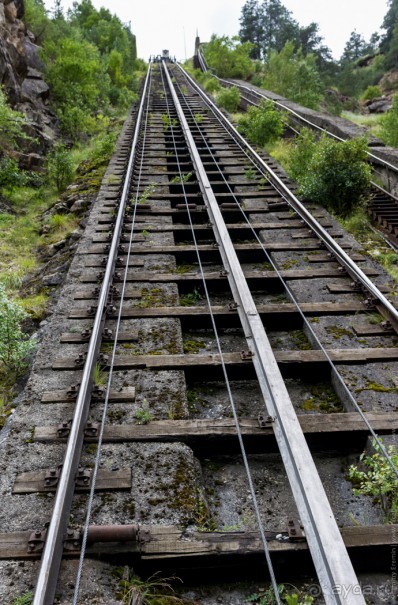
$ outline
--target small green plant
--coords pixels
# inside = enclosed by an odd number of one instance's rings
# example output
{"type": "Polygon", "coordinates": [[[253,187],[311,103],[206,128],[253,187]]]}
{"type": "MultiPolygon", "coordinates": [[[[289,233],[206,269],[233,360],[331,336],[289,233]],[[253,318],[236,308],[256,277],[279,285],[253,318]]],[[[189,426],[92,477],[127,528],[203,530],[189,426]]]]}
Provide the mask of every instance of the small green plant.
{"type": "MultiPolygon", "coordinates": [[[[375,453],[370,455],[363,452],[359,458],[360,466],[355,465],[351,465],[349,469],[349,478],[354,486],[354,494],[372,496],[381,507],[386,516],[387,521],[393,523],[398,522],[398,482],[394,471],[384,456],[378,443],[374,439],[372,443],[375,453]]],[[[398,465],[398,451],[396,446],[390,445],[386,449],[396,468],[398,465]]]]}
{"type": "Polygon", "coordinates": [[[180,306],[194,306],[202,297],[202,296],[199,290],[195,288],[191,293],[188,293],[180,297],[180,306]]]}
{"type": "Polygon", "coordinates": [[[170,116],[166,114],[162,114],[161,119],[162,119],[163,127],[164,131],[167,132],[168,131],[170,127],[175,128],[178,124],[178,122],[176,118],[170,118],[170,116]]]}
{"type": "Polygon", "coordinates": [[[33,601],[33,596],[34,596],[33,592],[29,592],[16,598],[12,601],[12,605],[31,605],[33,601]]]}
{"type": "Polygon", "coordinates": [[[217,103],[223,108],[232,113],[237,111],[239,107],[240,103],[240,95],[239,91],[237,87],[234,86],[230,88],[224,88],[223,86],[217,94],[217,103]]]}
{"type": "Polygon", "coordinates": [[[98,387],[107,385],[108,374],[104,371],[99,363],[96,363],[94,367],[93,374],[93,381],[94,385],[98,386],[98,387]]]}
{"type": "MultiPolygon", "coordinates": [[[[257,605],[273,605],[277,603],[275,596],[273,588],[269,587],[268,589],[263,592],[259,593],[253,593],[245,598],[245,603],[251,603],[257,605]]],[[[280,584],[278,587],[279,596],[280,594],[281,596],[284,590],[284,585],[280,584]]]]}
{"type": "Polygon", "coordinates": [[[253,143],[261,146],[274,141],[282,136],[284,129],[283,116],[274,106],[272,101],[262,101],[259,107],[253,106],[249,107],[246,113],[239,120],[238,126],[241,133],[253,143]]]}
{"type": "Polygon", "coordinates": [[[22,322],[29,316],[20,304],[8,298],[3,284],[0,284],[0,363],[6,369],[19,373],[25,369],[26,365],[26,359],[35,346],[34,342],[29,340],[27,336],[22,329],[22,322]]]}
{"type": "Polygon", "coordinates": [[[177,183],[184,184],[188,182],[191,178],[193,173],[191,172],[188,173],[183,175],[177,175],[171,179],[170,183],[177,183]]]}
{"type": "Polygon", "coordinates": [[[147,400],[144,397],[142,404],[142,406],[136,410],[135,415],[136,421],[137,419],[138,424],[146,424],[150,423],[153,419],[153,416],[149,408],[147,400]]]}
{"type": "Polygon", "coordinates": [[[247,180],[253,180],[257,174],[253,167],[250,167],[245,170],[244,175],[247,180]]]}
{"type": "Polygon", "coordinates": [[[145,204],[148,200],[154,193],[156,191],[156,187],[154,183],[151,183],[145,187],[143,191],[136,201],[137,204],[145,204]]]}
{"type": "Polygon", "coordinates": [[[196,113],[195,115],[194,113],[194,119],[197,124],[198,124],[202,123],[204,119],[204,115],[200,113],[196,113]]]}
{"type": "Polygon", "coordinates": [[[124,605],[183,605],[185,602],[175,595],[171,583],[180,579],[175,577],[162,578],[159,572],[155,573],[147,579],[143,580],[127,567],[117,569],[115,574],[118,579],[118,592],[117,596],[121,599],[124,605]]]}
{"type": "Polygon", "coordinates": [[[379,86],[375,85],[369,85],[361,97],[363,101],[371,101],[378,97],[382,96],[382,92],[379,86]]]}
{"type": "Polygon", "coordinates": [[[53,182],[59,192],[64,191],[68,185],[72,182],[75,174],[72,158],[69,150],[64,145],[58,144],[52,153],[48,156],[47,165],[48,175],[51,182],[53,182]]]}

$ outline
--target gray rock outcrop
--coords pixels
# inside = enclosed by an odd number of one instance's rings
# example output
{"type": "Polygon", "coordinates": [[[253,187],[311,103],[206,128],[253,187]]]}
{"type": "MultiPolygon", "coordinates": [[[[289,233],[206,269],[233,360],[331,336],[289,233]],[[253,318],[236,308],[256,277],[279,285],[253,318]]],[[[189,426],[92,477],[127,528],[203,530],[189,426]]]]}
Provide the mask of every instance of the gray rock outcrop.
{"type": "Polygon", "coordinates": [[[32,167],[32,161],[31,154],[40,155],[50,147],[57,135],[57,124],[55,116],[48,108],[49,88],[43,77],[43,66],[39,53],[39,47],[35,42],[35,37],[26,27],[25,23],[21,19],[24,14],[24,0],[0,0],[0,82],[7,94],[9,101],[13,108],[22,112],[29,118],[30,124],[28,132],[35,140],[29,143],[27,154],[20,154],[20,163],[25,167],[32,167]]]}

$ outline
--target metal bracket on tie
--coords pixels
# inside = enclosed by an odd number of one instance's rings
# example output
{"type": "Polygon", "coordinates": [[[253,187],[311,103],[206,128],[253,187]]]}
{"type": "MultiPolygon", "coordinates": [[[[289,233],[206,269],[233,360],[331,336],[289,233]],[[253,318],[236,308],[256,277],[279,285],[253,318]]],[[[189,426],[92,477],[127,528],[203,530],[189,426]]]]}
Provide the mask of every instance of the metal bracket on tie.
{"type": "Polygon", "coordinates": [[[80,353],[74,360],[74,364],[76,368],[78,368],[83,367],[86,359],[87,355],[86,353],[80,353]]]}
{"type": "Polygon", "coordinates": [[[45,487],[54,487],[58,485],[59,479],[61,473],[62,465],[60,465],[56,468],[52,468],[47,471],[44,479],[45,487]]]}
{"type": "Polygon", "coordinates": [[[103,353],[100,353],[98,357],[98,361],[101,366],[101,367],[105,367],[109,365],[109,356],[103,353]]]}
{"type": "Polygon", "coordinates": [[[97,285],[92,291],[92,295],[95,297],[98,297],[100,293],[100,289],[97,285]]]}
{"type": "Polygon", "coordinates": [[[88,329],[86,329],[82,331],[81,334],[82,339],[87,340],[89,340],[90,337],[92,332],[88,329]]]}
{"type": "Polygon", "coordinates": [[[118,257],[116,261],[116,266],[120,267],[125,265],[125,263],[124,259],[123,259],[119,257],[118,257]]]}
{"type": "Polygon", "coordinates": [[[81,545],[81,541],[82,537],[81,530],[68,529],[65,536],[64,541],[64,550],[69,552],[80,551],[81,545]]]}
{"type": "Polygon", "coordinates": [[[72,420],[68,420],[70,421],[65,421],[58,425],[57,432],[59,438],[66,438],[69,436],[72,423],[72,420]]]}
{"type": "Polygon", "coordinates": [[[27,549],[29,553],[41,553],[43,550],[47,535],[47,529],[43,529],[41,530],[36,530],[30,534],[28,541],[28,545],[27,549]]]}
{"type": "Polygon", "coordinates": [[[111,329],[107,328],[106,327],[103,331],[103,337],[108,339],[112,338],[113,334],[113,331],[111,329]]]}
{"type": "Polygon", "coordinates": [[[345,267],[341,266],[339,267],[338,268],[339,273],[346,274],[347,274],[347,271],[345,267]]]}
{"type": "Polygon", "coordinates": [[[387,321],[384,321],[380,324],[384,331],[390,331],[394,328],[393,327],[390,321],[386,320],[387,321]]]}
{"type": "Polygon", "coordinates": [[[120,291],[117,287],[113,286],[112,286],[109,291],[110,296],[114,297],[115,298],[119,298],[121,294],[120,291]]]}
{"type": "Polygon", "coordinates": [[[228,271],[224,270],[220,270],[219,275],[222,278],[227,277],[228,273],[228,271]]]}
{"type": "Polygon", "coordinates": [[[238,304],[235,302],[233,302],[228,304],[228,310],[231,311],[236,311],[238,307],[238,304]]]}
{"type": "Polygon", "coordinates": [[[365,299],[364,303],[366,307],[370,309],[374,309],[375,308],[377,303],[377,299],[373,297],[368,297],[370,298],[365,299]]]}
{"type": "Polygon", "coordinates": [[[275,419],[274,417],[267,415],[263,413],[260,413],[257,418],[258,418],[258,421],[260,428],[268,428],[272,427],[273,422],[274,424],[275,419]]]}
{"type": "Polygon", "coordinates": [[[105,310],[105,312],[107,316],[111,316],[115,314],[117,311],[117,310],[116,306],[112,304],[108,304],[105,310]]]}
{"type": "Polygon", "coordinates": [[[79,467],[75,480],[75,483],[76,487],[88,487],[90,484],[92,472],[92,468],[87,468],[79,467]]]}
{"type": "Polygon", "coordinates": [[[105,252],[109,252],[110,248],[111,247],[109,243],[108,243],[104,245],[103,250],[105,252]]]}
{"type": "Polygon", "coordinates": [[[296,520],[290,519],[288,522],[288,536],[290,541],[305,541],[306,539],[305,532],[304,534],[303,526],[300,520],[296,520]]]}
{"type": "Polygon", "coordinates": [[[106,267],[108,261],[108,257],[103,257],[101,260],[101,266],[106,267]]]}
{"type": "Polygon", "coordinates": [[[362,285],[359,281],[355,280],[356,281],[351,282],[351,284],[350,284],[355,292],[359,292],[362,291],[362,285]]]}
{"type": "Polygon", "coordinates": [[[243,350],[245,351],[241,351],[241,359],[244,361],[252,359],[254,357],[254,353],[252,351],[248,350],[243,350]]]}
{"type": "Polygon", "coordinates": [[[66,392],[68,398],[72,399],[76,399],[79,391],[80,385],[81,384],[72,384],[68,389],[66,392]]]}
{"type": "Polygon", "coordinates": [[[88,316],[94,316],[96,314],[97,308],[95,305],[92,305],[88,306],[86,311],[88,316]]]}
{"type": "Polygon", "coordinates": [[[97,423],[87,422],[86,426],[84,430],[84,436],[87,437],[93,438],[98,436],[99,429],[99,425],[97,423]]]}
{"type": "Polygon", "coordinates": [[[104,278],[105,273],[101,271],[96,274],[96,278],[98,282],[102,282],[104,278]]]}
{"type": "Polygon", "coordinates": [[[94,386],[92,390],[92,398],[97,399],[103,399],[105,395],[105,389],[103,386],[95,385],[94,386]]]}

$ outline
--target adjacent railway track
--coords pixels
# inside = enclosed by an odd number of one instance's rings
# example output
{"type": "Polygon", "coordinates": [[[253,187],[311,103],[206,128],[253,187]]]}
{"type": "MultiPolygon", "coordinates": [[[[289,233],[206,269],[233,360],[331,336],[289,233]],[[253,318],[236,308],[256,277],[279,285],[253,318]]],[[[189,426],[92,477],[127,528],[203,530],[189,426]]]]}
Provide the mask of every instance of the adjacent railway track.
{"type": "MultiPolygon", "coordinates": [[[[288,129],[296,135],[301,128],[309,128],[320,134],[324,134],[342,142],[344,139],[312,121],[309,116],[302,115],[287,104],[281,101],[264,91],[239,81],[215,77],[226,87],[235,86],[239,89],[244,106],[258,105],[265,100],[269,100],[280,110],[285,112],[289,117],[288,129]]],[[[378,228],[386,234],[387,238],[396,249],[398,245],[398,197],[378,184],[373,181],[367,210],[378,228]]],[[[370,149],[368,153],[369,161],[372,165],[375,175],[379,175],[382,180],[386,180],[381,173],[385,173],[388,177],[388,182],[397,183],[398,166],[381,158],[377,153],[370,149]]],[[[199,48],[197,56],[198,62],[202,71],[208,71],[208,67],[199,48]]]]}
{"type": "Polygon", "coordinates": [[[102,557],[99,603],[109,602],[109,578],[116,562],[131,565],[144,576],[165,569],[197,586],[224,577],[263,582],[268,576],[279,600],[277,582],[302,582],[315,576],[319,603],[364,603],[363,582],[392,600],[391,574],[398,526],[383,523],[383,515],[367,496],[355,498],[346,476],[349,464],[376,438],[396,475],[396,470],[379,437],[393,443],[398,425],[396,398],[398,312],[393,285],[383,272],[322,208],[304,208],[291,191],[288,179],[270,159],[267,163],[249,146],[179,65],[164,62],[150,64],[139,104],[126,126],[79,248],[50,330],[40,351],[24,399],[15,416],[4,454],[6,468],[18,442],[25,450],[4,474],[1,492],[5,508],[0,539],[0,555],[12,578],[22,558],[34,588],[34,605],[50,605],[60,592],[63,602],[80,603],[94,595],[89,576],[95,574],[94,558],[102,557]],[[198,580],[199,570],[206,571],[206,581],[198,580]]]}

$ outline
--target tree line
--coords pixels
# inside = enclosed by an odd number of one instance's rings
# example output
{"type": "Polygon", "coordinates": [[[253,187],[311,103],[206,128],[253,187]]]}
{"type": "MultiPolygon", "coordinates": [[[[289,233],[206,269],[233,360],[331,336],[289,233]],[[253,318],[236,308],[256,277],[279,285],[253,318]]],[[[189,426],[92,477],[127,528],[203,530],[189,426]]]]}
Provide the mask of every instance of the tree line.
{"type": "MultiPolygon", "coordinates": [[[[340,59],[335,61],[329,48],[325,45],[317,23],[313,22],[305,26],[300,25],[280,0],[247,0],[241,11],[239,36],[231,39],[225,36],[214,36],[205,47],[205,54],[210,66],[214,68],[218,75],[226,77],[249,78],[256,84],[270,89],[304,105],[316,108],[323,99],[325,88],[336,87],[342,95],[358,98],[378,82],[385,72],[398,67],[398,0],[389,0],[388,9],[382,24],[383,34],[374,33],[367,41],[359,32],[353,31],[347,41],[340,59]]],[[[339,106],[328,108],[338,114],[339,106]]]]}

